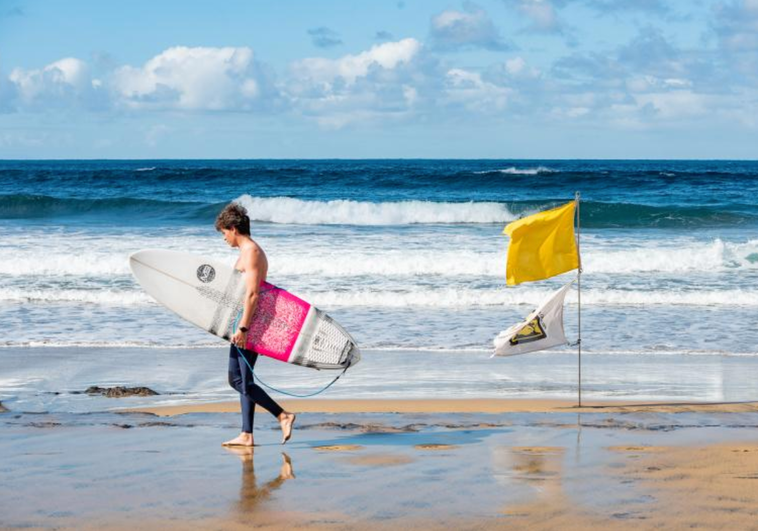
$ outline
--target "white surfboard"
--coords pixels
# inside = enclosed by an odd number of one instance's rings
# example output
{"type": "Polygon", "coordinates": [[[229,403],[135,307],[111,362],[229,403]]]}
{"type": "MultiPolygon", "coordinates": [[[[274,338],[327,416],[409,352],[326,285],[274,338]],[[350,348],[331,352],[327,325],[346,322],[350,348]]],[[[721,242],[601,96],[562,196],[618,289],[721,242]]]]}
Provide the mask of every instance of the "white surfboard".
{"type": "MultiPolygon", "coordinates": [[[[144,290],[160,303],[191,323],[223,339],[230,340],[242,312],[245,284],[241,273],[230,266],[192,254],[165,250],[144,250],[130,255],[130,268],[144,290]]],[[[356,364],[360,359],[360,352],[353,338],[327,314],[286,291],[271,284],[263,282],[257,308],[249,324],[246,348],[281,361],[321,369],[342,369],[356,364]]]]}

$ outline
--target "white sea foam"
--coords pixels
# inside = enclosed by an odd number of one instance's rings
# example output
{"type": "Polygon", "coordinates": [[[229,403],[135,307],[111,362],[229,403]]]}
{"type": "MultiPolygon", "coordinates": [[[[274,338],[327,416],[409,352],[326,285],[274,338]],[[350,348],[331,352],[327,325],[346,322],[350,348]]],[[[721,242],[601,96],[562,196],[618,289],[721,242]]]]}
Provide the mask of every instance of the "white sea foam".
{"type": "Polygon", "coordinates": [[[704,356],[727,357],[758,357],[758,352],[733,351],[727,350],[699,349],[609,349],[595,350],[583,348],[582,355],[599,356],[605,355],[616,356],[683,356],[704,356]]]}
{"type": "MultiPolygon", "coordinates": [[[[201,342],[151,341],[92,341],[72,339],[68,341],[64,340],[37,340],[0,342],[0,349],[25,348],[133,348],[155,350],[193,350],[216,349],[227,346],[227,342],[223,340],[201,342]]],[[[629,356],[700,357],[758,357],[758,352],[708,349],[592,349],[583,348],[582,354],[589,356],[629,356]]],[[[388,344],[362,346],[362,352],[379,354],[385,352],[431,353],[461,355],[491,355],[492,349],[488,341],[480,346],[413,346],[388,344]]],[[[8,389],[14,386],[22,388],[29,384],[29,380],[18,381],[4,380],[0,383],[0,388],[8,389]]],[[[575,350],[555,349],[551,351],[556,354],[565,353],[575,356],[575,350]]]]}
{"type": "Polygon", "coordinates": [[[61,340],[44,340],[12,341],[0,342],[0,348],[116,348],[135,348],[146,349],[179,350],[215,348],[229,344],[223,340],[204,342],[194,342],[180,343],[164,341],[91,341],[74,339],[69,341],[61,340]]]}
{"type": "Polygon", "coordinates": [[[128,255],[124,254],[112,255],[104,255],[100,253],[83,251],[77,254],[48,248],[43,250],[30,249],[13,252],[7,252],[0,251],[0,274],[12,276],[27,276],[40,275],[65,276],[69,275],[80,276],[112,277],[116,275],[124,275],[129,273],[128,260],[128,255]],[[15,255],[10,259],[11,254],[15,255]]]}
{"type": "Polygon", "coordinates": [[[306,201],[299,199],[285,197],[263,198],[244,195],[236,199],[247,209],[250,220],[284,224],[327,225],[341,224],[352,225],[405,225],[409,224],[496,223],[511,221],[517,219],[504,204],[489,202],[476,203],[472,202],[463,203],[412,201],[373,203],[347,200],[319,201],[306,201]]]}
{"type": "MultiPolygon", "coordinates": [[[[396,308],[410,307],[465,308],[510,305],[536,305],[551,294],[552,290],[540,289],[503,289],[432,288],[422,287],[402,291],[389,289],[357,289],[341,291],[326,291],[298,292],[297,295],[317,306],[324,307],[373,307],[396,308]]],[[[590,289],[582,291],[582,305],[639,305],[758,306],[758,291],[745,289],[686,291],[669,290],[631,291],[611,289],[590,289]]],[[[0,289],[0,301],[19,303],[82,303],[109,306],[136,306],[154,304],[153,299],[141,291],[91,290],[63,289],[31,290],[11,289],[0,289]]],[[[569,295],[566,302],[572,304],[575,296],[569,295]]]]}
{"type": "MultiPolygon", "coordinates": [[[[491,249],[474,250],[447,244],[443,247],[432,241],[427,249],[362,248],[359,241],[341,241],[326,247],[305,247],[296,250],[276,242],[268,249],[272,278],[303,275],[311,277],[334,278],[367,276],[384,277],[425,276],[448,277],[481,277],[498,278],[504,276],[507,245],[507,239],[486,242],[491,249]]],[[[666,247],[650,247],[608,248],[585,245],[582,254],[584,270],[587,274],[681,273],[710,273],[758,269],[758,239],[736,244],[718,239],[709,242],[683,242],[666,247]]],[[[128,254],[136,248],[129,242],[122,244],[126,249],[112,248],[108,254],[101,251],[76,251],[70,246],[55,248],[0,249],[0,274],[12,277],[44,276],[53,281],[56,277],[79,276],[109,279],[129,275],[128,254]]],[[[185,246],[180,240],[174,241],[174,248],[185,249],[231,265],[232,253],[203,252],[197,241],[188,239],[185,246]]]]}
{"type": "MultiPolygon", "coordinates": [[[[341,253],[331,252],[327,254],[316,250],[305,253],[291,254],[287,251],[272,255],[272,273],[279,275],[318,275],[332,277],[371,275],[376,276],[420,276],[429,275],[451,277],[504,277],[508,241],[503,240],[497,251],[441,248],[394,250],[380,250],[369,252],[357,250],[341,253]]],[[[641,247],[630,249],[610,249],[585,247],[582,254],[584,270],[587,274],[684,273],[713,273],[721,271],[745,269],[758,269],[758,240],[751,240],[745,243],[729,243],[718,239],[711,242],[687,242],[677,246],[665,247],[641,247]]]]}
{"type": "Polygon", "coordinates": [[[758,269],[758,240],[750,240],[744,243],[731,243],[717,239],[711,242],[691,242],[668,247],[656,246],[609,250],[605,249],[589,250],[582,255],[584,270],[588,273],[609,273],[664,272],[668,273],[685,272],[712,272],[733,269],[758,269]]]}
{"type": "MultiPolygon", "coordinates": [[[[394,308],[411,307],[466,308],[488,306],[521,305],[536,306],[553,292],[546,290],[530,289],[476,290],[451,288],[436,290],[420,290],[396,292],[386,290],[378,291],[366,291],[334,292],[305,294],[305,298],[318,306],[331,307],[381,307],[394,308]]],[[[733,289],[729,290],[689,291],[633,291],[598,289],[585,289],[582,293],[582,305],[622,306],[649,306],[653,305],[676,306],[758,306],[758,291],[733,289]]],[[[575,293],[567,298],[567,303],[571,304],[575,302],[575,293]]]]}
{"type": "Polygon", "coordinates": [[[519,175],[535,175],[547,173],[555,173],[560,171],[542,166],[540,166],[535,168],[520,168],[512,167],[501,169],[479,171],[473,172],[476,174],[488,174],[495,173],[519,175]]]}
{"type": "MultiPolygon", "coordinates": [[[[704,356],[727,357],[758,357],[758,352],[747,352],[720,350],[674,349],[608,349],[594,350],[583,348],[582,355],[595,356],[704,356]]],[[[456,355],[463,354],[492,354],[493,348],[476,347],[422,346],[396,346],[389,344],[361,348],[362,352],[374,352],[378,353],[390,351],[396,352],[452,354],[456,355]]],[[[564,349],[557,348],[549,351],[553,354],[566,354],[576,356],[576,350],[572,348],[564,349]]]]}
{"type": "Polygon", "coordinates": [[[31,302],[40,303],[84,303],[111,306],[130,306],[151,304],[153,300],[146,293],[139,291],[93,290],[69,289],[29,289],[8,288],[0,290],[0,301],[20,303],[27,303],[31,302]]]}
{"type": "Polygon", "coordinates": [[[420,250],[392,250],[369,252],[351,252],[322,254],[318,252],[297,255],[288,253],[274,254],[271,259],[272,273],[278,276],[291,275],[316,275],[327,277],[371,276],[376,277],[431,276],[456,277],[505,277],[505,250],[497,252],[479,252],[467,250],[444,250],[438,249],[420,250]]]}

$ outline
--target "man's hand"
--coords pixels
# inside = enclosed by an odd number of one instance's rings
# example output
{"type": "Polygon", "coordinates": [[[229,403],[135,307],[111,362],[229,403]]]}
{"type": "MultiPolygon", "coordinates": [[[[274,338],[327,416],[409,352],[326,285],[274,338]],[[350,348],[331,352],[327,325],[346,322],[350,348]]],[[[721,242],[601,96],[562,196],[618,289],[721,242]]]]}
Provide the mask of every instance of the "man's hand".
{"type": "Polygon", "coordinates": [[[246,341],[247,333],[242,331],[238,329],[232,337],[231,340],[232,344],[236,345],[237,347],[244,348],[246,341]]]}

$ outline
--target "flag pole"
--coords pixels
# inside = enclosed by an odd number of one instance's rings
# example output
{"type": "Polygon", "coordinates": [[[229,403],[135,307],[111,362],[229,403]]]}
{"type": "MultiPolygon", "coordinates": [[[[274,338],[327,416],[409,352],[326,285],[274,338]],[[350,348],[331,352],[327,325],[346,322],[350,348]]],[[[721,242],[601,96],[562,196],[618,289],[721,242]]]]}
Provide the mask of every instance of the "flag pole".
{"type": "Polygon", "coordinates": [[[581,371],[582,367],[581,362],[582,345],[581,334],[581,279],[582,267],[580,247],[580,236],[581,232],[580,219],[580,191],[575,192],[577,229],[576,236],[577,252],[579,263],[577,278],[578,304],[578,339],[577,343],[578,351],[578,407],[582,407],[582,400],[581,396],[582,386],[582,375],[581,371]]]}

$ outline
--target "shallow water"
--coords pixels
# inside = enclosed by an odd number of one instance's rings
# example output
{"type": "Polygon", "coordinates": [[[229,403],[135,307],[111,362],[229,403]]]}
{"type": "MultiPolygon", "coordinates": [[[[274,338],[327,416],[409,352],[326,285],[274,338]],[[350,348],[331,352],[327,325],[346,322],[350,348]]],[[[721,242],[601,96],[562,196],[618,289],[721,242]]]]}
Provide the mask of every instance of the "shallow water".
{"type": "MultiPolygon", "coordinates": [[[[13,411],[40,412],[90,412],[134,407],[237,400],[238,394],[228,386],[226,373],[228,349],[220,347],[192,349],[90,348],[7,348],[0,359],[0,401],[13,411]],[[110,398],[80,394],[92,385],[105,386],[146,386],[161,394],[149,397],[110,398]]],[[[554,398],[575,399],[577,395],[577,358],[573,352],[549,352],[517,357],[491,359],[487,352],[430,352],[410,350],[367,351],[358,365],[352,368],[333,386],[316,398],[358,399],[363,398],[554,398]]],[[[653,400],[728,402],[756,400],[758,383],[754,377],[758,364],[758,358],[751,356],[718,356],[675,353],[644,356],[634,353],[584,354],[582,370],[582,395],[584,399],[653,400]]],[[[317,391],[339,373],[332,371],[318,371],[286,364],[260,357],[255,371],[265,382],[278,388],[301,394],[317,391]]],[[[271,393],[277,399],[283,395],[271,393]]]]}

